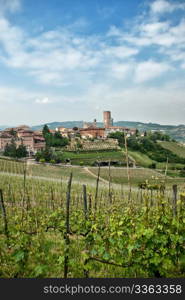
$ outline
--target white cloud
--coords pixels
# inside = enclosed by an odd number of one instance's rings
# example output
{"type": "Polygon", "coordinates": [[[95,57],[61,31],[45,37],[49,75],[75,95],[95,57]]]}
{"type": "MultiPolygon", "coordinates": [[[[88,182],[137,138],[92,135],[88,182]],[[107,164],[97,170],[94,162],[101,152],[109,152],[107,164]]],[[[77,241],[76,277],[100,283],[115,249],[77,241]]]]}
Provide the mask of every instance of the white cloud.
{"type": "Polygon", "coordinates": [[[13,13],[14,13],[20,10],[21,6],[21,0],[0,0],[0,14],[2,14],[6,12],[7,11],[13,13]]]}
{"type": "Polygon", "coordinates": [[[112,72],[111,76],[112,75],[115,78],[120,80],[124,80],[124,79],[129,77],[130,73],[131,72],[133,68],[132,64],[120,64],[116,63],[110,66],[110,72],[112,72]]]}
{"type": "Polygon", "coordinates": [[[10,67],[22,69],[29,75],[34,77],[38,82],[55,86],[65,86],[80,80],[83,81],[92,80],[98,70],[106,70],[108,65],[116,64],[118,60],[124,60],[127,58],[135,56],[140,51],[135,47],[129,47],[125,45],[117,45],[115,46],[109,45],[109,38],[105,37],[95,36],[84,37],[74,33],[65,28],[61,28],[39,34],[35,37],[30,37],[21,29],[10,24],[6,18],[0,18],[0,42],[5,50],[6,55],[0,57],[1,61],[10,67]]]}
{"type": "Polygon", "coordinates": [[[150,4],[151,11],[152,13],[157,14],[170,13],[174,11],[175,10],[184,10],[185,8],[185,4],[183,3],[178,3],[175,1],[171,2],[164,0],[157,0],[150,4]]]}
{"type": "MultiPolygon", "coordinates": [[[[0,88],[0,103],[16,103],[16,108],[21,102],[33,108],[35,113],[31,116],[28,111],[27,117],[38,119],[41,115],[45,116],[45,121],[64,118],[77,119],[90,116],[91,111],[109,109],[116,111],[119,119],[142,120],[147,114],[149,119],[159,121],[150,108],[154,109],[155,97],[158,97],[157,107],[160,108],[160,100],[163,113],[166,105],[172,104],[175,110],[175,114],[177,117],[177,109],[176,104],[182,105],[184,89],[180,88],[170,92],[164,86],[164,82],[169,83],[169,77],[178,71],[182,73],[185,67],[184,51],[185,41],[185,20],[181,19],[175,24],[170,18],[165,21],[160,19],[161,14],[156,12],[157,16],[146,15],[142,18],[138,18],[137,22],[133,21],[133,26],[123,28],[112,25],[108,33],[104,33],[84,35],[72,26],[58,27],[48,31],[35,33],[32,37],[28,32],[22,28],[12,25],[5,16],[0,17],[0,55],[0,62],[15,74],[18,69],[18,75],[26,77],[27,82],[31,81],[33,88],[28,90],[16,88],[0,88]],[[50,110],[43,110],[43,106],[50,103],[56,103],[50,106],[50,110]],[[156,81],[159,77],[161,80],[159,92],[156,81]],[[67,114],[60,116],[60,109],[67,114]],[[177,102],[175,102],[175,93],[177,93],[177,102]],[[70,109],[75,106],[74,113],[70,109]],[[157,86],[152,88],[154,81],[157,86]],[[141,110],[146,109],[146,113],[141,110]]],[[[79,23],[79,28],[84,26],[82,19],[79,23]]],[[[24,77],[20,84],[24,84],[24,77]]]]}
{"type": "Polygon", "coordinates": [[[111,47],[106,47],[104,51],[105,56],[106,55],[115,57],[120,58],[124,58],[136,55],[136,53],[137,55],[139,51],[138,49],[124,46],[115,46],[113,47],[109,46],[111,47]]]}
{"type": "Polygon", "coordinates": [[[48,97],[45,97],[41,99],[36,98],[38,99],[35,100],[35,103],[42,104],[46,104],[51,103],[51,102],[48,97]]]}
{"type": "MultiPolygon", "coordinates": [[[[154,45],[159,46],[170,47],[172,46],[177,47],[184,47],[185,43],[185,19],[181,19],[177,25],[173,25],[168,22],[153,22],[150,20],[145,20],[145,22],[136,26],[130,33],[122,31],[117,32],[115,36],[119,41],[126,42],[131,45],[139,47],[146,47],[154,45]]],[[[114,30],[109,32],[114,35],[114,30]]]]}
{"type": "Polygon", "coordinates": [[[165,32],[168,30],[170,25],[169,22],[154,22],[150,23],[147,23],[141,24],[140,28],[139,28],[142,33],[150,37],[151,36],[165,32]]]}
{"type": "Polygon", "coordinates": [[[135,70],[135,80],[137,83],[141,83],[159,77],[164,73],[170,70],[171,70],[172,67],[165,63],[160,63],[153,61],[149,60],[151,61],[147,61],[139,63],[138,64],[135,70]]]}

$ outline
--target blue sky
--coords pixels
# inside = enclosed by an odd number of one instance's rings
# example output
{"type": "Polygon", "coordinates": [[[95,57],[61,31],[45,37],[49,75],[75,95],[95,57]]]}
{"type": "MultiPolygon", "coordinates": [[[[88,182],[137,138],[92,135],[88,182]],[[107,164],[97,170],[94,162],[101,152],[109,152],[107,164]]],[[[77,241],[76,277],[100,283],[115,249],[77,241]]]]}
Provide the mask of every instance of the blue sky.
{"type": "Polygon", "coordinates": [[[162,0],[56,0],[0,0],[0,124],[16,125],[25,123],[31,125],[56,121],[79,120],[91,120],[96,117],[101,122],[103,110],[111,110],[114,120],[127,120],[168,124],[185,124],[185,0],[174,1],[162,0]]]}

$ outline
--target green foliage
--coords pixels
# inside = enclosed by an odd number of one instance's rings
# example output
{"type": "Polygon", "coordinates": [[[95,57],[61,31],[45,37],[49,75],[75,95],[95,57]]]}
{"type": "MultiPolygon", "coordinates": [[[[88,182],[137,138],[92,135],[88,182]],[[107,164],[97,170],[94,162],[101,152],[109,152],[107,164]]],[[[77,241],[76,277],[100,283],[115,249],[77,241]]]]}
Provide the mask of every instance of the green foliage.
{"type": "Polygon", "coordinates": [[[176,142],[172,141],[168,142],[169,141],[160,141],[159,143],[162,147],[171,151],[180,157],[185,158],[185,147],[182,145],[176,142]]]}
{"type": "Polygon", "coordinates": [[[44,125],[42,132],[44,138],[46,138],[46,135],[50,133],[49,127],[46,125],[44,125]]]}
{"type": "Polygon", "coordinates": [[[120,147],[124,147],[124,133],[122,132],[113,132],[115,133],[111,133],[108,135],[108,139],[109,138],[117,139],[120,147]]]}
{"type": "Polygon", "coordinates": [[[11,134],[9,135],[12,135],[14,137],[18,136],[17,135],[16,131],[12,128],[9,133],[11,134]]]}
{"type": "Polygon", "coordinates": [[[26,157],[28,153],[25,146],[22,144],[20,145],[19,146],[16,150],[16,154],[17,158],[19,158],[26,157]]]}
{"type": "Polygon", "coordinates": [[[185,177],[185,167],[182,169],[181,169],[179,174],[181,177],[185,177]]]}
{"type": "MultiPolygon", "coordinates": [[[[89,185],[87,190],[92,199],[91,210],[88,204],[88,218],[85,220],[83,202],[81,201],[82,187],[78,184],[73,184],[72,189],[70,207],[70,244],[66,245],[65,241],[66,223],[66,184],[27,178],[25,198],[22,202],[23,188],[23,178],[0,175],[0,181],[4,194],[4,199],[8,220],[9,237],[8,242],[4,230],[3,218],[0,218],[0,247],[1,251],[0,260],[0,277],[12,278],[45,277],[43,278],[63,277],[63,273],[66,251],[69,258],[69,269],[68,276],[74,278],[81,278],[85,276],[84,269],[88,272],[90,277],[131,277],[185,277],[184,260],[184,220],[185,214],[184,205],[184,197],[177,200],[177,215],[173,215],[173,206],[167,195],[153,191],[153,204],[151,204],[151,193],[146,189],[143,193],[143,201],[138,200],[138,191],[133,191],[131,202],[128,201],[127,194],[122,196],[118,188],[113,191],[114,195],[110,204],[107,189],[101,188],[99,192],[97,211],[94,207],[95,189],[89,185]]],[[[185,194],[181,193],[181,198],[185,194]]]]}
{"type": "Polygon", "coordinates": [[[40,158],[39,161],[41,163],[45,163],[46,161],[44,158],[40,158]]]}
{"type": "Polygon", "coordinates": [[[51,164],[55,164],[57,162],[53,159],[51,160],[50,161],[51,164]]]}
{"type": "Polygon", "coordinates": [[[25,146],[22,144],[17,147],[15,141],[12,139],[11,143],[6,145],[5,148],[3,155],[6,156],[16,158],[23,158],[27,156],[28,154],[28,153],[25,146]]]}
{"type": "Polygon", "coordinates": [[[47,146],[44,150],[38,151],[35,156],[36,161],[41,161],[39,160],[43,159],[46,161],[44,162],[56,163],[60,163],[62,160],[62,153],[60,152],[56,152],[52,149],[47,146]]]}
{"type": "Polygon", "coordinates": [[[16,145],[14,140],[12,139],[11,143],[10,144],[6,144],[4,151],[3,155],[4,154],[6,156],[12,157],[16,157],[16,145]]]}
{"type": "Polygon", "coordinates": [[[166,162],[168,156],[168,161],[171,163],[180,163],[184,164],[185,162],[185,158],[181,157],[180,157],[171,151],[162,147],[157,141],[160,139],[161,140],[166,140],[171,139],[166,135],[164,135],[156,132],[152,134],[151,133],[146,136],[142,137],[130,136],[132,137],[128,138],[127,143],[129,149],[135,151],[139,151],[145,154],[151,159],[158,162],[166,162]]]}
{"type": "Polygon", "coordinates": [[[47,125],[44,125],[43,130],[43,135],[45,139],[47,147],[63,147],[67,145],[68,145],[69,142],[68,138],[62,136],[60,132],[56,131],[53,135],[52,131],[51,133],[47,125]]]}

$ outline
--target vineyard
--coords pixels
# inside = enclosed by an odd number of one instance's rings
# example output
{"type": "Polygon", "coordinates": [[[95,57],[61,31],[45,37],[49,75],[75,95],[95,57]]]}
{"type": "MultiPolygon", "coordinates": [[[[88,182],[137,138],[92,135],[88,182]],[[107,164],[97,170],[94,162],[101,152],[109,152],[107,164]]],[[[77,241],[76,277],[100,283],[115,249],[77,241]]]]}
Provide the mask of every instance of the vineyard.
{"type": "Polygon", "coordinates": [[[129,191],[126,185],[119,185],[115,187],[108,178],[108,185],[101,185],[99,181],[100,169],[94,181],[94,185],[90,185],[76,182],[72,173],[69,173],[67,180],[63,180],[63,173],[57,181],[43,180],[29,176],[29,168],[25,163],[0,161],[0,277],[12,278],[29,277],[57,277],[61,278],[104,277],[185,277],[185,194],[183,185],[173,185],[160,189],[160,181],[154,185],[147,185],[143,188],[135,188],[129,191]]]}

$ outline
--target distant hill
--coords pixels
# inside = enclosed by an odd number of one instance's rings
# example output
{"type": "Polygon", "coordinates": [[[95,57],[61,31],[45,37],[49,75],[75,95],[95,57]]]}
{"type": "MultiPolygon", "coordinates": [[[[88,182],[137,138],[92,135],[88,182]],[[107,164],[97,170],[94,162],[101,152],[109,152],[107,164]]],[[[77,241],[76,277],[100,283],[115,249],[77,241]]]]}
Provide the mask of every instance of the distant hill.
{"type": "MultiPolygon", "coordinates": [[[[130,121],[119,121],[114,123],[115,126],[122,126],[130,128],[136,128],[141,131],[159,130],[163,131],[173,138],[174,139],[178,141],[185,142],[185,125],[163,125],[155,123],[146,123],[130,121]]],[[[54,129],[57,127],[64,127],[68,128],[79,127],[79,128],[83,127],[83,121],[67,121],[65,122],[56,122],[48,123],[46,124],[50,127],[48,128],[54,129]]],[[[44,124],[32,127],[33,130],[40,130],[43,128],[44,124]]],[[[99,122],[98,121],[97,126],[102,127],[103,127],[103,123],[99,122]]]]}
{"type": "MultiPolygon", "coordinates": [[[[58,122],[46,123],[41,125],[32,126],[31,128],[34,130],[41,130],[45,124],[47,124],[50,129],[54,129],[58,127],[72,128],[75,127],[81,128],[83,127],[83,123],[85,122],[82,121],[67,121],[63,122],[58,122]]],[[[103,123],[97,122],[97,126],[99,127],[103,127],[103,123]]]]}
{"type": "Polygon", "coordinates": [[[7,125],[0,125],[0,130],[4,130],[6,128],[11,127],[7,125]]]}

